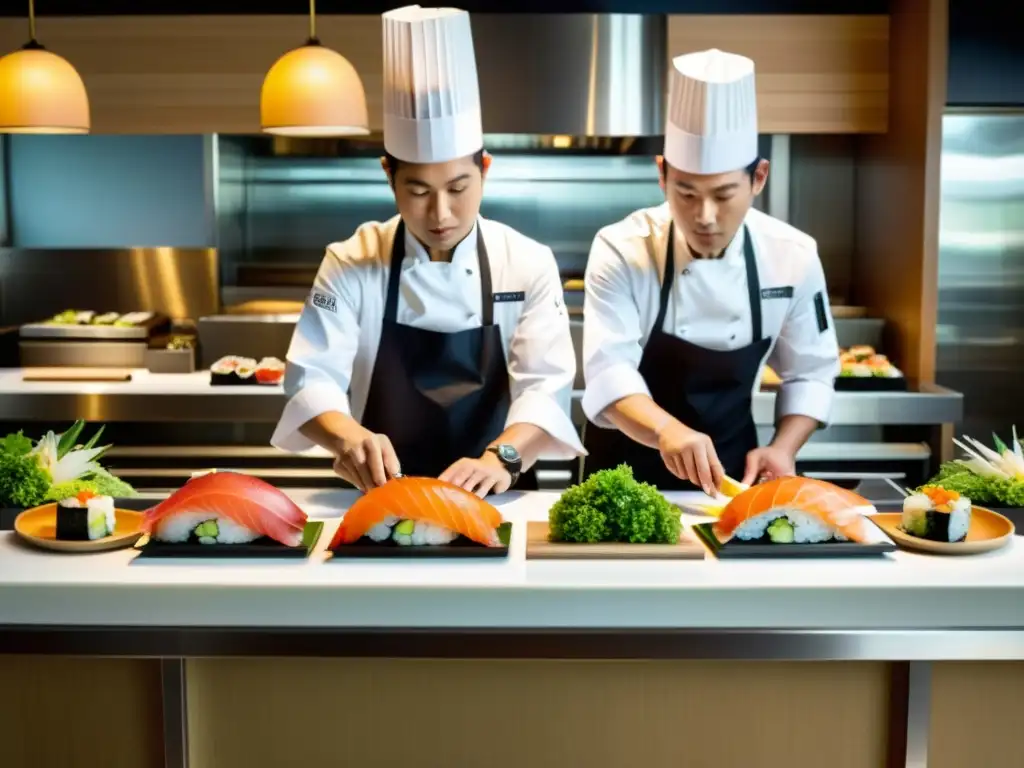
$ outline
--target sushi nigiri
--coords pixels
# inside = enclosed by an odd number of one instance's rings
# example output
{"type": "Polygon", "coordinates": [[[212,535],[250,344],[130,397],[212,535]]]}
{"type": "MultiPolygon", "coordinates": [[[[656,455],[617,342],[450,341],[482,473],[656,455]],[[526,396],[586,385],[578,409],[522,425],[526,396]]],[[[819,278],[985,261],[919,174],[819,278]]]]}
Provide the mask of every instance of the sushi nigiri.
{"type": "Polygon", "coordinates": [[[168,498],[145,513],[142,528],[155,540],[173,543],[196,541],[203,544],[231,544],[248,543],[264,536],[287,546],[297,546],[301,541],[308,516],[282,492],[258,478],[234,472],[215,472],[195,477],[168,498]]]}
{"type": "Polygon", "coordinates": [[[875,510],[871,503],[857,494],[830,483],[810,478],[793,476],[780,478],[752,486],[731,499],[713,526],[715,536],[723,544],[733,538],[746,541],[766,539],[773,543],[819,543],[833,540],[863,542],[868,538],[870,528],[863,513],[875,510]]]}
{"type": "Polygon", "coordinates": [[[972,501],[955,491],[948,490],[937,486],[925,486],[918,492],[907,496],[904,500],[901,518],[901,529],[908,534],[920,538],[948,543],[961,542],[965,540],[970,527],[972,508],[972,501]]]}
{"type": "Polygon", "coordinates": [[[330,545],[331,549],[343,544],[351,544],[363,537],[379,542],[391,540],[400,545],[436,545],[449,543],[460,535],[485,546],[501,546],[497,530],[503,521],[501,514],[490,504],[458,486],[434,478],[403,477],[392,479],[382,486],[373,489],[358,499],[345,514],[330,545]]]}
{"type": "Polygon", "coordinates": [[[83,491],[76,495],[57,502],[56,521],[56,540],[87,541],[101,539],[114,533],[116,522],[116,515],[112,497],[95,494],[89,491],[83,491]]]}

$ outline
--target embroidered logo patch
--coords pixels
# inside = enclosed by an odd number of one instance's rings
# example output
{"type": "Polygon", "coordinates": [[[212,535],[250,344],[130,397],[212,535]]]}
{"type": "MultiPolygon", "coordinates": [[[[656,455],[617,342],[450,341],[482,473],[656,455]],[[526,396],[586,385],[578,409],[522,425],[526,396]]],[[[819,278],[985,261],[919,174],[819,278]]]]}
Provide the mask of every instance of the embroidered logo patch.
{"type": "Polygon", "coordinates": [[[337,300],[335,296],[318,292],[313,292],[312,297],[312,302],[314,306],[320,309],[326,310],[336,314],[337,312],[337,300]]]}
{"type": "Polygon", "coordinates": [[[503,292],[493,293],[492,298],[495,303],[512,302],[521,302],[525,301],[525,291],[519,291],[517,292],[503,292]]]}
{"type": "Polygon", "coordinates": [[[823,292],[819,291],[814,296],[814,304],[819,333],[824,333],[829,329],[828,313],[826,307],[825,298],[823,292]]]}
{"type": "Polygon", "coordinates": [[[793,286],[778,286],[780,287],[763,288],[761,291],[761,300],[774,299],[789,299],[793,298],[794,292],[793,286]]]}

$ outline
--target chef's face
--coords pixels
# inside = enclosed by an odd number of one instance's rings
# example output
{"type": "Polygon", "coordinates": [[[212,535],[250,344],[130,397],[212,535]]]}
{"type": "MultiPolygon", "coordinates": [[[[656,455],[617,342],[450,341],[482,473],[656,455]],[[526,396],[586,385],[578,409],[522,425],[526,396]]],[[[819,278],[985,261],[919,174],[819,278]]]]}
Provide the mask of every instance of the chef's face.
{"type": "Polygon", "coordinates": [[[733,239],[757,195],[763,190],[768,174],[768,161],[762,159],[746,169],[721,174],[705,175],[686,173],[671,166],[660,156],[658,162],[662,187],[665,191],[675,226],[681,229],[691,250],[697,255],[712,256],[721,253],[733,239]]]}
{"type": "Polygon", "coordinates": [[[482,151],[472,155],[442,163],[419,164],[397,161],[389,157],[382,158],[382,163],[394,192],[399,213],[412,234],[431,252],[449,252],[470,233],[477,219],[482,199],[483,182],[491,161],[491,156],[482,151]]]}

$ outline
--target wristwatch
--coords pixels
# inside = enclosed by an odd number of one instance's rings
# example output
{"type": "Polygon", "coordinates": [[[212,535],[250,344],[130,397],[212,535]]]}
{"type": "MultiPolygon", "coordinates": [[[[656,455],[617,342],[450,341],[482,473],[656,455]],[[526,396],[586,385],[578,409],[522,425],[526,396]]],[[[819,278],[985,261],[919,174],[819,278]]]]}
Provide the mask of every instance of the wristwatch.
{"type": "Polygon", "coordinates": [[[515,485],[520,475],[522,467],[522,460],[520,455],[516,448],[509,444],[500,444],[495,446],[489,446],[486,450],[497,455],[505,468],[509,473],[511,477],[511,485],[515,485]]]}

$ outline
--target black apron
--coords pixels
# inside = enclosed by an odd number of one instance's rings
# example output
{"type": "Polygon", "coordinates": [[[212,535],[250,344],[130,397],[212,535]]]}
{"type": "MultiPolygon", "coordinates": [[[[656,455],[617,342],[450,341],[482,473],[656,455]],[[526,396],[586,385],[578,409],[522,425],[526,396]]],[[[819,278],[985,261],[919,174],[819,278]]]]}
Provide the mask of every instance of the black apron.
{"type": "MultiPolygon", "coordinates": [[[[710,437],[726,473],[739,481],[743,477],[747,453],[759,446],[752,411],[752,393],[763,359],[770,347],[770,338],[763,338],[759,275],[751,236],[745,226],[744,254],[752,322],[752,343],[740,349],[724,351],[705,348],[664,332],[663,328],[674,279],[674,228],[670,225],[658,316],[644,349],[638,370],[648,387],[655,403],[685,425],[710,437]]],[[[666,468],[659,452],[634,441],[617,429],[606,429],[587,423],[584,443],[588,453],[584,463],[584,476],[625,463],[631,466],[637,479],[653,484],[662,490],[696,490],[695,486],[676,477],[666,468]]]]}
{"type": "MultiPolygon", "coordinates": [[[[396,321],[402,264],[405,257],[405,226],[401,219],[395,231],[381,336],[361,424],[370,431],[386,435],[394,447],[404,475],[436,477],[461,457],[477,458],[504,430],[510,404],[509,378],[499,325],[493,324],[493,296],[489,261],[479,223],[477,227],[477,248],[481,289],[482,326],[452,333],[437,332],[400,324],[396,321]]],[[[523,473],[514,488],[525,490],[536,489],[535,472],[523,473]]]]}

